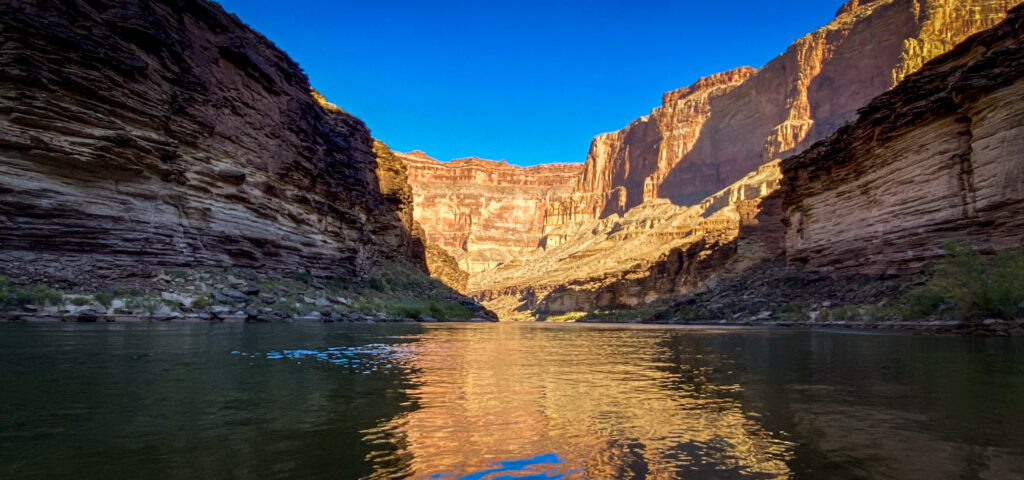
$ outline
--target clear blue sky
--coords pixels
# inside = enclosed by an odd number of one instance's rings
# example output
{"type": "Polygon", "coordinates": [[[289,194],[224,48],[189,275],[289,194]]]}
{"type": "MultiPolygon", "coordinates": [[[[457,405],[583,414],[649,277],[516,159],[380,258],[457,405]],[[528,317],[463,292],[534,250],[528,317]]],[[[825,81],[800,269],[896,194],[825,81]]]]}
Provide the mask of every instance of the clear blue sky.
{"type": "Polygon", "coordinates": [[[759,67],[785,50],[792,41],[830,21],[844,0],[677,1],[649,0],[534,1],[364,0],[224,0],[219,3],[274,42],[302,66],[314,87],[331,101],[364,120],[376,137],[398,151],[422,150],[441,160],[471,156],[506,160],[516,165],[584,161],[591,138],[598,133],[616,130],[658,105],[663,92],[686,86],[700,77],[743,65],[759,67]]]}

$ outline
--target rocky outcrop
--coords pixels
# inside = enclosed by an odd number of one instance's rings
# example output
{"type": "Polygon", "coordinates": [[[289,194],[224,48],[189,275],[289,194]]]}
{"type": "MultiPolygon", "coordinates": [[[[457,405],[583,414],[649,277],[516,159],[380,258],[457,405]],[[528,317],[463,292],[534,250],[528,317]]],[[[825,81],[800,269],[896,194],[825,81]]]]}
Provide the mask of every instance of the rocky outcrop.
{"type": "Polygon", "coordinates": [[[796,153],[856,118],[856,110],[927,61],[973,33],[997,24],[1018,0],[851,0],[844,5],[831,23],[799,39],[782,54],[758,70],[743,68],[701,79],[689,88],[665,94],[662,105],[618,132],[599,135],[593,140],[582,175],[570,198],[551,207],[544,220],[549,229],[623,212],[651,198],[666,198],[679,205],[688,205],[734,182],[766,162],[796,153]]]}
{"type": "Polygon", "coordinates": [[[863,108],[857,121],[802,154],[783,161],[785,180],[786,251],[790,261],[817,269],[880,274],[904,273],[918,270],[924,263],[942,254],[942,243],[948,239],[961,239],[988,251],[1024,245],[1024,119],[1024,23],[1024,7],[1016,7],[1001,25],[966,40],[863,108]]]}
{"type": "Polygon", "coordinates": [[[429,272],[431,276],[457,291],[462,292],[466,291],[469,278],[469,273],[462,269],[456,259],[444,248],[429,242],[426,246],[426,259],[429,272]]]}
{"type": "Polygon", "coordinates": [[[13,0],[0,5],[0,192],[0,270],[17,278],[79,283],[146,276],[162,266],[243,267],[263,272],[309,271],[316,276],[361,279],[381,260],[402,260],[423,268],[423,243],[413,238],[411,195],[400,160],[374,143],[364,123],[314,94],[300,68],[270,42],[213,3],[199,0],[142,1],[74,0],[60,2],[13,0]]]}
{"type": "Polygon", "coordinates": [[[502,162],[471,158],[440,162],[421,152],[399,154],[405,162],[414,194],[415,216],[426,232],[427,241],[443,247],[456,258],[462,269],[474,273],[493,268],[537,247],[544,232],[544,213],[548,205],[565,197],[583,165],[577,164],[555,164],[521,167],[502,162]]]}
{"type": "Polygon", "coordinates": [[[737,270],[782,252],[782,226],[778,198],[775,194],[780,176],[777,162],[772,162],[746,176],[738,182],[690,207],[677,206],[664,199],[652,199],[622,214],[588,222],[580,228],[553,231],[548,237],[563,238],[561,242],[489,271],[470,277],[469,294],[506,319],[526,318],[528,314],[543,315],[634,307],[651,302],[668,295],[689,291],[712,277],[737,270]]]}

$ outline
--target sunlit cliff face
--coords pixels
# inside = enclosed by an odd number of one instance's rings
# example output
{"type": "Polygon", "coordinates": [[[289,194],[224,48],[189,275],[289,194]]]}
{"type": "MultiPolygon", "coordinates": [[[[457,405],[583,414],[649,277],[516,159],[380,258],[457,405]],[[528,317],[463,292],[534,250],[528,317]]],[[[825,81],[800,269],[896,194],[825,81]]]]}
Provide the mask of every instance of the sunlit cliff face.
{"type": "Polygon", "coordinates": [[[519,329],[463,330],[432,330],[424,340],[411,344],[407,358],[412,386],[408,391],[417,409],[385,421],[376,429],[365,432],[367,443],[383,445],[380,453],[369,458],[378,463],[378,475],[411,474],[415,478],[499,478],[503,471],[534,472],[548,478],[780,478],[787,477],[791,444],[773,437],[759,425],[756,415],[745,413],[737,399],[742,388],[735,384],[717,384],[711,362],[697,347],[680,357],[680,349],[656,335],[636,337],[635,332],[608,330],[600,343],[589,342],[571,332],[541,332],[519,329]]]}

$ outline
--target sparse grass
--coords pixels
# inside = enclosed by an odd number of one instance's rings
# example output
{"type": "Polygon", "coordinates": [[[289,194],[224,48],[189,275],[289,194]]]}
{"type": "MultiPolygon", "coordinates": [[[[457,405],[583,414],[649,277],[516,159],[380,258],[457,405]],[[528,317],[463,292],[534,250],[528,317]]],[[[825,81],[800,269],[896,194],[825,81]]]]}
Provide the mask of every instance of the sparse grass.
{"type": "Polygon", "coordinates": [[[1020,306],[1024,298],[1024,248],[1005,250],[994,256],[985,256],[970,246],[950,240],[944,246],[946,256],[933,265],[931,277],[925,284],[908,292],[902,299],[902,314],[905,319],[916,319],[930,316],[951,317],[966,321],[973,321],[991,317],[1009,320],[1020,317],[1020,306]]]}
{"type": "Polygon", "coordinates": [[[822,321],[838,321],[842,322],[847,321],[855,321],[861,319],[861,310],[857,307],[848,305],[844,305],[833,308],[820,311],[820,317],[822,321]]]}
{"type": "Polygon", "coordinates": [[[297,307],[295,303],[290,301],[284,301],[279,299],[272,304],[268,307],[274,312],[282,314],[291,315],[296,315],[301,313],[299,307],[297,307]]]}
{"type": "Polygon", "coordinates": [[[556,323],[568,323],[575,322],[586,316],[587,316],[587,312],[579,311],[574,311],[561,314],[551,315],[544,318],[543,321],[547,322],[556,323]]]}
{"type": "Polygon", "coordinates": [[[700,315],[700,312],[696,307],[685,306],[678,309],[675,313],[675,318],[686,321],[691,321],[699,319],[700,315]]]}
{"type": "Polygon", "coordinates": [[[129,298],[126,303],[127,307],[133,310],[145,312],[146,314],[151,315],[157,312],[164,303],[160,298],[154,296],[150,296],[146,296],[129,298]]]}
{"type": "Polygon", "coordinates": [[[365,297],[357,300],[353,303],[352,309],[365,314],[382,314],[413,319],[421,319],[427,317],[442,321],[451,320],[467,320],[473,317],[473,312],[457,302],[441,299],[405,298],[391,298],[365,297]]]}

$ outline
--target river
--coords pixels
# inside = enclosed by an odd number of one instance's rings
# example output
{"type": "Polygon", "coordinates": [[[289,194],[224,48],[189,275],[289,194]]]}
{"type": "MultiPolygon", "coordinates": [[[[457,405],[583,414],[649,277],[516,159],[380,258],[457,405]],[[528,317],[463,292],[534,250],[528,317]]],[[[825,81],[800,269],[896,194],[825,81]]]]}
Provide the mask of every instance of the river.
{"type": "Polygon", "coordinates": [[[1024,342],[1020,339],[919,336],[898,333],[781,329],[656,328],[621,326],[530,324],[0,324],[0,479],[262,478],[593,479],[911,479],[1024,478],[1024,342]]]}

